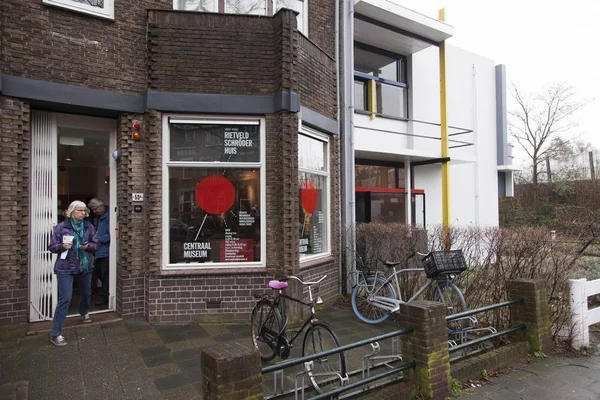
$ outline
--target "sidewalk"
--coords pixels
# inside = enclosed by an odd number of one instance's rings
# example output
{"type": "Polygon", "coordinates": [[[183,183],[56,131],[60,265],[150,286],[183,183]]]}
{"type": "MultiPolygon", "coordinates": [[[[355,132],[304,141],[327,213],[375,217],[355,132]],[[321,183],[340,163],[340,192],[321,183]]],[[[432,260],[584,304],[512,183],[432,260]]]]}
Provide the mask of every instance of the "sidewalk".
{"type": "MultiPolygon", "coordinates": [[[[7,329],[0,330],[0,385],[11,382],[29,381],[29,399],[112,399],[202,399],[200,356],[202,349],[213,344],[232,340],[249,339],[250,325],[151,325],[141,319],[127,319],[65,328],[65,335],[69,343],[66,347],[58,348],[48,342],[48,331],[26,336],[23,331],[10,333],[7,329]]],[[[589,357],[571,358],[555,355],[545,359],[535,360],[529,364],[521,362],[514,365],[510,374],[501,376],[478,388],[468,390],[458,399],[529,399],[534,400],[573,399],[600,399],[600,356],[596,354],[589,357]]],[[[320,319],[329,322],[343,345],[399,329],[398,324],[388,321],[375,326],[361,323],[349,307],[330,306],[318,315],[320,319]]],[[[363,355],[370,351],[370,346],[366,346],[348,356],[350,370],[360,370],[363,355]]],[[[292,357],[297,357],[302,347],[301,336],[293,350],[292,357]]],[[[381,394],[367,392],[359,398],[381,398],[381,394]]],[[[273,376],[265,378],[265,387],[272,386],[273,376]]],[[[382,354],[392,346],[388,343],[381,343],[382,354]]]]}

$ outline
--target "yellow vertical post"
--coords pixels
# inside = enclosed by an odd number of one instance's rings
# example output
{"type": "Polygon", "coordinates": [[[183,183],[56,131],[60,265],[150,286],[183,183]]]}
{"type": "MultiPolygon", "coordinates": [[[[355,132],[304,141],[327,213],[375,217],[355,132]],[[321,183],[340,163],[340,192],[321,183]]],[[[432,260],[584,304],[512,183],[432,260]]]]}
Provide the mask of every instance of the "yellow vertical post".
{"type": "MultiPolygon", "coordinates": [[[[439,44],[439,62],[440,84],[440,109],[441,131],[441,152],[442,158],[447,158],[449,154],[447,111],[446,84],[446,61],[445,40],[439,44]]],[[[442,177],[442,211],[443,241],[444,249],[450,250],[450,217],[449,170],[448,162],[443,161],[441,167],[442,177]]],[[[445,21],[445,8],[439,11],[439,21],[445,21]]]]}
{"type": "Polygon", "coordinates": [[[367,103],[368,111],[371,112],[370,116],[371,120],[375,119],[376,115],[376,85],[374,80],[368,80],[367,89],[367,103]]]}

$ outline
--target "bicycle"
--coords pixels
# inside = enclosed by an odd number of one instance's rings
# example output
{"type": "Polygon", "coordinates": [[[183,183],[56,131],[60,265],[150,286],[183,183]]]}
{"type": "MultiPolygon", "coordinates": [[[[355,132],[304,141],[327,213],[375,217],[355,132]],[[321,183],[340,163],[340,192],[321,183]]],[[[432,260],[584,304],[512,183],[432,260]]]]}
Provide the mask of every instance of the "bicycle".
{"type": "MultiPolygon", "coordinates": [[[[339,340],[331,328],[326,324],[315,318],[315,304],[323,304],[321,298],[317,297],[316,303],[313,299],[312,285],[318,284],[324,280],[327,274],[317,281],[311,282],[305,282],[294,276],[289,276],[269,282],[269,287],[277,291],[276,295],[271,294],[255,295],[259,300],[251,313],[251,330],[253,345],[259,351],[262,361],[270,361],[278,355],[282,359],[288,359],[294,342],[300,335],[303,330],[308,326],[303,342],[302,353],[303,357],[341,346],[339,340]],[[298,303],[310,308],[310,315],[299,329],[289,339],[286,332],[288,320],[285,310],[283,299],[287,299],[298,303]],[[283,289],[287,288],[289,279],[293,279],[308,287],[309,301],[308,303],[284,294],[283,289]]],[[[309,379],[312,385],[318,393],[322,393],[325,386],[329,385],[333,387],[342,385],[347,379],[345,354],[343,352],[313,360],[308,372],[309,379]]]]}
{"type": "MultiPolygon", "coordinates": [[[[415,252],[408,259],[418,255],[422,257],[423,268],[396,269],[398,265],[403,264],[403,261],[383,261],[384,266],[392,269],[392,273],[386,277],[379,277],[379,271],[359,271],[359,280],[353,291],[351,300],[354,313],[363,321],[370,324],[381,323],[400,308],[400,304],[413,301],[432,285],[434,289],[433,301],[441,301],[447,308],[447,314],[451,315],[467,310],[466,302],[463,295],[459,289],[453,282],[467,267],[462,250],[453,250],[449,251],[433,251],[426,254],[415,252]],[[418,273],[426,273],[428,280],[410,299],[404,301],[398,276],[403,273],[418,273]],[[391,284],[395,283],[395,290],[391,284]]],[[[469,319],[460,319],[448,323],[448,333],[458,332],[466,327],[469,319]]]]}

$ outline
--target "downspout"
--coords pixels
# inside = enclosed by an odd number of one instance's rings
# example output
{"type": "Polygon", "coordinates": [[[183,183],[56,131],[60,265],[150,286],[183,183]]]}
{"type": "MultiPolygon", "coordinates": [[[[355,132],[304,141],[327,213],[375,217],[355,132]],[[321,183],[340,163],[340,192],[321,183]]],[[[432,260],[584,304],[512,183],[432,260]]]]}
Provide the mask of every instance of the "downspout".
{"type": "MultiPolygon", "coordinates": [[[[340,129],[341,125],[340,120],[340,81],[339,76],[340,72],[339,55],[340,54],[339,49],[339,4],[341,0],[335,0],[335,22],[334,27],[335,33],[334,50],[334,54],[336,70],[336,113],[337,131],[341,138],[341,133],[340,129]]],[[[343,235],[339,235],[338,279],[338,295],[342,294],[342,279],[341,279],[343,268],[343,235]]],[[[341,207],[340,211],[338,213],[338,225],[341,229],[343,220],[341,207]]],[[[341,191],[338,195],[338,200],[337,204],[342,205],[341,191]]],[[[338,150],[341,154],[341,140],[338,143],[338,150]]]]}
{"type": "Polygon", "coordinates": [[[475,158],[475,185],[474,189],[475,193],[475,223],[476,227],[480,227],[480,194],[479,171],[479,160],[478,137],[479,132],[478,129],[478,102],[477,79],[477,69],[474,63],[472,67],[473,102],[473,139],[475,158]]]}
{"type": "Polygon", "coordinates": [[[343,180],[342,187],[343,193],[342,212],[343,226],[341,227],[346,257],[347,277],[346,292],[350,292],[352,288],[352,281],[356,271],[355,258],[355,195],[354,136],[354,80],[353,76],[354,64],[353,30],[354,24],[354,0],[342,0],[343,4],[342,13],[343,29],[342,33],[343,51],[342,67],[343,75],[343,85],[344,89],[342,102],[343,128],[341,132],[342,138],[343,180]]]}

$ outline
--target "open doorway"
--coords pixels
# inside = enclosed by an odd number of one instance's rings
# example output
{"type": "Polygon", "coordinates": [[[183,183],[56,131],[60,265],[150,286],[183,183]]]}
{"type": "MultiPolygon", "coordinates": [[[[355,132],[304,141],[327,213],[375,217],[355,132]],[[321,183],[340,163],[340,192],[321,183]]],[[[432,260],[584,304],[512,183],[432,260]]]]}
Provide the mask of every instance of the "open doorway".
{"type": "MultiPolygon", "coordinates": [[[[58,223],[64,219],[64,212],[70,203],[76,200],[83,201],[86,205],[93,199],[101,199],[107,206],[110,195],[109,138],[106,131],[80,128],[63,127],[59,126],[57,130],[58,149],[57,154],[57,177],[58,223]]],[[[94,272],[92,276],[92,295],[90,301],[90,312],[108,309],[109,264],[109,251],[110,239],[104,237],[99,240],[104,243],[96,254],[94,272]]],[[[105,212],[109,212],[108,207],[102,207],[101,213],[96,213],[91,209],[88,221],[94,225],[99,236],[106,236],[108,232],[107,227],[108,222],[104,216],[105,212]],[[98,232],[101,227],[102,233],[98,232]]],[[[68,315],[78,315],[80,292],[75,278],[73,285],[73,294],[68,315]]]]}

